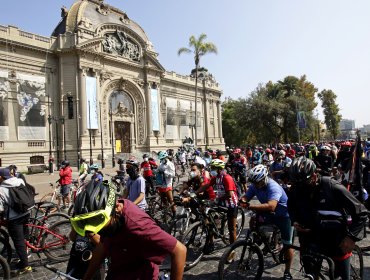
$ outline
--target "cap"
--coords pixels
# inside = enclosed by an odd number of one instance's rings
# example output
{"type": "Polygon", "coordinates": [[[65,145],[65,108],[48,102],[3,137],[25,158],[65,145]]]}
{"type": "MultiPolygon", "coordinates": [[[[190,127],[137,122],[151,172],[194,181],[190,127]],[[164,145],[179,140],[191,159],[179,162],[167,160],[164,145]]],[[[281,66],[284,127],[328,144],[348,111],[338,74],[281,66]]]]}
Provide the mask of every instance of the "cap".
{"type": "Polygon", "coordinates": [[[0,168],[0,176],[4,178],[4,179],[8,179],[11,178],[10,170],[7,168],[0,168]]]}

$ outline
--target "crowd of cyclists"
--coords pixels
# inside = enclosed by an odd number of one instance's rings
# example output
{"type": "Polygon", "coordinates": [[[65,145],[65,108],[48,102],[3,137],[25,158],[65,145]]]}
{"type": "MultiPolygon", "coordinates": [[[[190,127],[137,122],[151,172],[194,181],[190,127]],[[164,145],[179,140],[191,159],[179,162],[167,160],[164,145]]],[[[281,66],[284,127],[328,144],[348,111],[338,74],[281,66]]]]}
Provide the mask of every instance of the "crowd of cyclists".
{"type": "MultiPolygon", "coordinates": [[[[345,280],[350,279],[350,257],[356,241],[361,240],[369,212],[366,207],[370,182],[370,142],[362,141],[362,184],[361,203],[348,189],[348,179],[355,147],[355,141],[336,141],[321,143],[308,143],[304,145],[297,143],[240,147],[226,147],[226,151],[197,149],[187,146],[179,147],[177,151],[171,149],[158,152],[155,157],[144,153],[141,158],[119,159],[117,174],[124,184],[123,192],[118,192],[114,185],[106,181],[97,164],[88,165],[85,160],[81,160],[78,182],[79,191],[74,201],[70,200],[72,173],[68,160],[63,162],[59,171],[63,208],[68,208],[70,203],[74,203],[74,213],[70,219],[71,227],[70,239],[73,243],[67,270],[69,274],[77,279],[105,279],[131,279],[158,279],[159,266],[167,255],[171,257],[171,279],[182,279],[186,260],[187,247],[160,226],[146,211],[153,197],[159,196],[161,203],[169,208],[172,218],[176,218],[179,198],[182,205],[189,204],[194,196],[201,200],[209,200],[212,206],[222,208],[226,212],[229,245],[236,241],[238,207],[256,211],[265,222],[279,227],[286,262],[283,279],[293,279],[290,272],[294,255],[291,246],[295,231],[301,247],[317,250],[333,259],[335,264],[335,276],[345,280]],[[80,262],[81,256],[87,250],[93,252],[88,261],[80,262]],[[176,183],[177,177],[182,177],[181,184],[176,183]],[[256,196],[259,203],[253,201],[256,196]]],[[[20,233],[29,215],[23,213],[8,218],[8,230],[14,242],[19,259],[15,272],[19,275],[33,271],[28,263],[26,248],[21,245],[25,236],[20,233]]],[[[4,213],[11,207],[11,199],[5,188],[26,184],[17,177],[14,168],[2,168],[0,172],[0,211],[4,213]]],[[[207,238],[204,254],[211,254],[215,249],[215,237],[207,238]]],[[[226,259],[230,264],[237,259],[235,252],[231,252],[226,259]]],[[[314,275],[317,268],[305,267],[306,272],[314,275]]]]}

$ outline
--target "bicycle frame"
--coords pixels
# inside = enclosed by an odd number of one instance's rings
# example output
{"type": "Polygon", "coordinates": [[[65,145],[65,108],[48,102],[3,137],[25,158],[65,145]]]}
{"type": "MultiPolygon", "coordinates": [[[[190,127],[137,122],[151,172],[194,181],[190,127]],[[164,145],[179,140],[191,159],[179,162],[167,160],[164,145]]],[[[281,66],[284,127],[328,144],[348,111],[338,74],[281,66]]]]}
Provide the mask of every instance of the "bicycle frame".
{"type": "Polygon", "coordinates": [[[43,225],[42,226],[31,224],[26,224],[27,227],[31,228],[30,239],[33,237],[36,238],[36,245],[33,245],[28,239],[26,242],[26,246],[31,249],[35,252],[39,252],[49,248],[58,246],[66,243],[65,241],[65,237],[48,229],[48,228],[43,225]],[[39,248],[41,239],[45,233],[48,233],[58,238],[60,240],[58,241],[49,243],[42,247],[40,247],[39,248]],[[38,235],[37,236],[33,236],[33,229],[38,229],[39,231],[38,235]]]}

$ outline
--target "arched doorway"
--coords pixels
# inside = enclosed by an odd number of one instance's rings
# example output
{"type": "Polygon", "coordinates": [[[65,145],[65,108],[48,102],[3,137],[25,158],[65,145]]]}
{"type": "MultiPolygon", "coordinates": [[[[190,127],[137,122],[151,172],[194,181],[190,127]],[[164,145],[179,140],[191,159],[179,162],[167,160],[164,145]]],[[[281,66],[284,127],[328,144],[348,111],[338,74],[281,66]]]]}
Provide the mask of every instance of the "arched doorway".
{"type": "Polygon", "coordinates": [[[111,123],[111,128],[113,124],[113,128],[114,136],[113,143],[115,147],[116,153],[129,153],[133,151],[131,151],[133,134],[134,134],[133,128],[134,118],[134,105],[133,101],[129,95],[125,91],[121,90],[116,90],[111,93],[110,100],[111,112],[112,116],[111,123]]]}

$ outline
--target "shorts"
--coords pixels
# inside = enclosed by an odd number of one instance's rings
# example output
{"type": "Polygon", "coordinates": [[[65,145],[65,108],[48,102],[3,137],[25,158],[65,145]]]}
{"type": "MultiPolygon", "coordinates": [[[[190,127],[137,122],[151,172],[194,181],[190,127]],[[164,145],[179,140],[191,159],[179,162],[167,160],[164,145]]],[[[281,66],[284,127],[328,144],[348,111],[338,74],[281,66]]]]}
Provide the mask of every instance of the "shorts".
{"type": "Polygon", "coordinates": [[[61,195],[64,197],[68,196],[70,192],[70,187],[71,189],[72,184],[68,184],[66,185],[62,185],[60,191],[61,195]]]}
{"type": "Polygon", "coordinates": [[[271,217],[267,217],[264,221],[268,224],[273,224],[279,228],[281,235],[282,243],[286,245],[290,245],[292,244],[293,234],[293,228],[291,225],[291,221],[289,217],[281,217],[273,216],[271,217]]]}
{"type": "Polygon", "coordinates": [[[162,187],[157,187],[157,191],[160,193],[164,193],[170,191],[172,191],[172,186],[164,187],[160,186],[162,187]]]}
{"type": "Polygon", "coordinates": [[[228,207],[227,212],[227,217],[230,218],[237,218],[238,212],[238,207],[228,207]]]}

